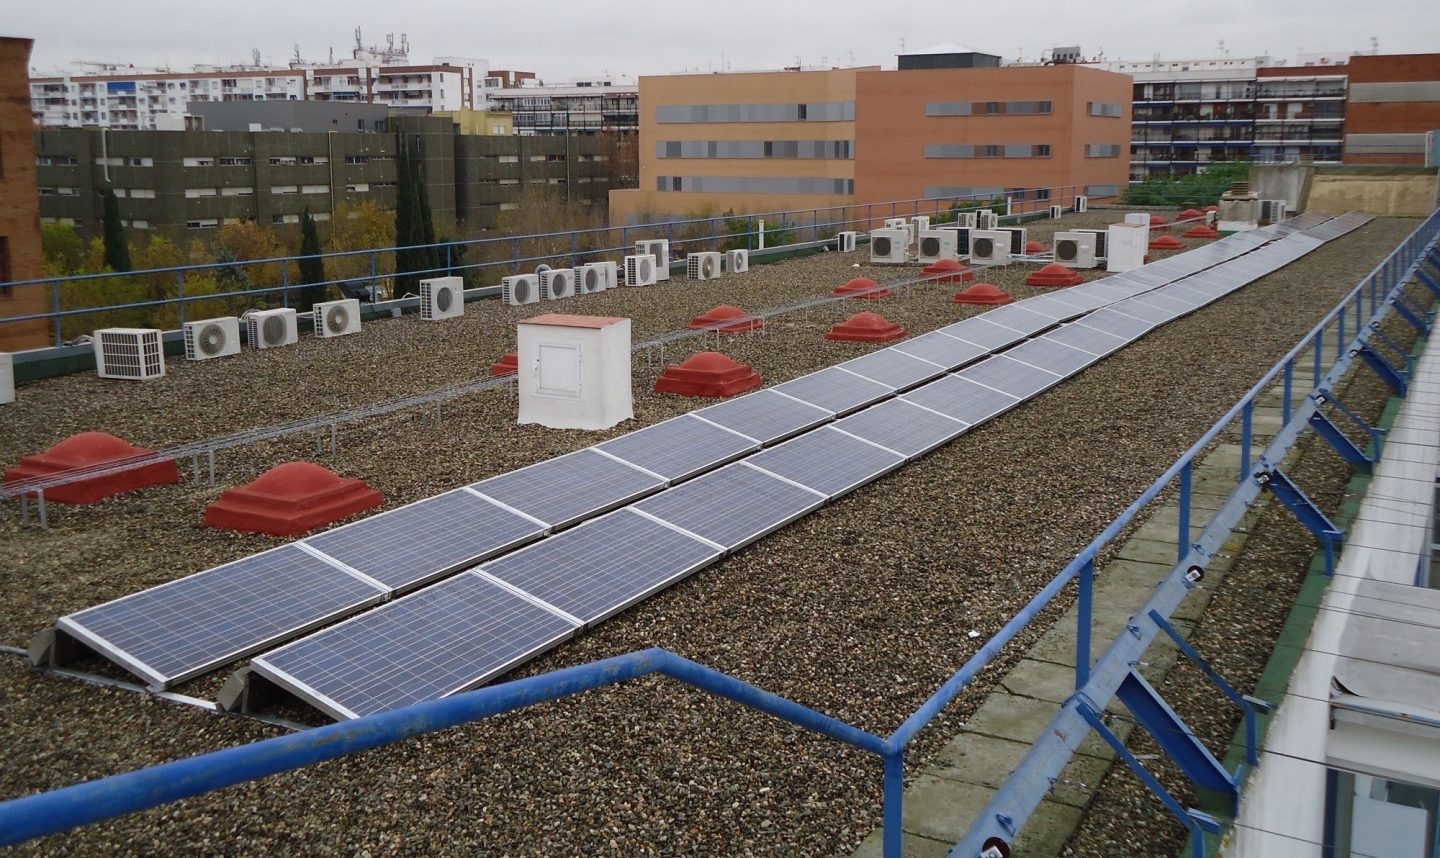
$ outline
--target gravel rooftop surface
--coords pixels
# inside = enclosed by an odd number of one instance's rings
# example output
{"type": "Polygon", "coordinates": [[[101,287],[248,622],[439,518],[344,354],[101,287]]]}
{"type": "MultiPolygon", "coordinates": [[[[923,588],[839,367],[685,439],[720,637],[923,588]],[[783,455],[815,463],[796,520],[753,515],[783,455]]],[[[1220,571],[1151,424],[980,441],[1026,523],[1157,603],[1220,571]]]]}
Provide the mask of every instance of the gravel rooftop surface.
{"type": "MultiPolygon", "coordinates": [[[[1418,223],[1403,219],[1378,219],[1218,303],[1172,323],[1049,392],[627,611],[511,675],[529,675],[651,646],[666,648],[870,731],[888,734],[1232,404],[1418,223]]],[[[646,679],[18,846],[18,854],[299,853],[321,855],[440,854],[844,854],[880,821],[879,760],[664,679],[646,679]]],[[[640,352],[634,358],[635,420],[601,434],[514,425],[515,404],[503,388],[448,401],[438,424],[432,407],[342,425],[337,455],[318,455],[315,437],[304,434],[219,453],[218,485],[163,485],[83,507],[50,506],[50,531],[20,528],[14,503],[0,517],[0,568],[7,573],[0,608],[0,644],[22,648],[56,617],[288,541],[201,528],[204,505],[283,460],[308,458],[383,491],[388,509],[672,417],[704,403],[650,393],[663,363],[640,352]]],[[[81,374],[24,385],[4,414],[0,461],[8,465],[80,431],[103,429],[136,444],[159,448],[375,403],[476,378],[514,343],[515,321],[553,308],[482,302],[460,320],[426,324],[414,316],[368,323],[360,335],[196,363],[171,360],[165,379],[138,385],[81,374]]],[[[280,734],[280,728],[32,670],[17,656],[0,654],[0,797],[23,795],[280,734]]],[[[554,310],[632,317],[636,340],[677,329],[719,302],[756,312],[825,293],[856,275],[887,282],[915,277],[919,266],[871,267],[864,252],[785,261],[702,284],[676,278],[653,289],[624,289],[569,300],[554,310]]],[[[882,302],[846,302],[770,320],[763,334],[725,335],[721,349],[774,384],[874,349],[821,338],[833,324],[862,309],[879,312],[919,334],[984,310],[948,303],[960,286],[924,285],[882,302]]],[[[907,760],[922,765],[1048,624],[1036,623],[919,737],[907,760]]],[[[1158,855],[1175,839],[1158,805],[1146,799],[1115,811],[1161,838],[1158,855]]],[[[1034,266],[1018,265],[983,276],[1020,298],[1042,291],[1021,285],[1034,266]]],[[[209,700],[236,664],[174,690],[209,700]]],[[[1066,229],[1121,220],[1119,211],[1094,211],[1058,221],[1066,229]]],[[[667,346],[664,365],[703,349],[698,339],[667,346]]],[[[1243,635],[1250,616],[1241,603],[1230,633],[1243,635]]],[[[1047,241],[1056,221],[1030,225],[1032,238],[1047,241]]]]}

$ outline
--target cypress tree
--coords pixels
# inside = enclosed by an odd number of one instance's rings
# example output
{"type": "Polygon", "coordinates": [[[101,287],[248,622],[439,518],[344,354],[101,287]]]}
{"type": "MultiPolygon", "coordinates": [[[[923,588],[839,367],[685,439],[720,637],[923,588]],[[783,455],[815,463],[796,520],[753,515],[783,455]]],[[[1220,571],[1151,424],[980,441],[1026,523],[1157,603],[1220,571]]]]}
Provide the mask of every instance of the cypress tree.
{"type": "MultiPolygon", "coordinates": [[[[299,267],[299,283],[304,284],[323,284],[326,279],[324,261],[320,256],[321,250],[316,223],[307,205],[301,217],[301,237],[299,267]]],[[[303,289],[299,297],[299,310],[309,311],[315,303],[323,301],[326,296],[326,287],[321,285],[303,289]]]]}
{"type": "Polygon", "coordinates": [[[408,150],[403,132],[398,137],[396,164],[396,229],[395,278],[394,297],[399,297],[407,292],[413,292],[418,288],[412,272],[416,269],[415,251],[409,248],[416,244],[417,226],[415,222],[416,197],[408,150]]]}
{"type": "Polygon", "coordinates": [[[107,187],[103,193],[103,205],[102,222],[103,230],[104,264],[114,272],[129,272],[132,268],[128,247],[120,216],[118,201],[113,189],[107,187]]]}
{"type": "Polygon", "coordinates": [[[417,243],[427,246],[417,253],[417,270],[424,270],[432,274],[434,270],[440,268],[443,262],[443,251],[435,245],[437,240],[428,195],[428,186],[425,180],[424,165],[422,160],[417,159],[411,162],[414,171],[413,182],[416,189],[416,203],[415,214],[418,222],[417,243]]]}

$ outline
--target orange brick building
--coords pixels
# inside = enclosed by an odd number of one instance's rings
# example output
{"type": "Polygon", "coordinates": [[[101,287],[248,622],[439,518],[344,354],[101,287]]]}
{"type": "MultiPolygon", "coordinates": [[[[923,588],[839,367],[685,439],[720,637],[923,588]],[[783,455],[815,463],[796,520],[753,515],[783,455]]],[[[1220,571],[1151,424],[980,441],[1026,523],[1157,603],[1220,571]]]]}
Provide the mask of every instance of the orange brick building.
{"type": "Polygon", "coordinates": [[[12,281],[39,278],[43,272],[39,222],[39,200],[34,142],[34,126],[31,114],[28,71],[32,40],[0,36],[0,351],[14,351],[48,346],[47,327],[44,321],[6,322],[5,318],[43,312],[48,308],[47,291],[43,288],[6,286],[12,281]]]}
{"type": "Polygon", "coordinates": [[[1414,55],[1354,55],[1349,60],[1343,162],[1347,164],[1366,164],[1423,165],[1425,161],[1425,134],[1440,128],[1440,54],[1414,55]]]}

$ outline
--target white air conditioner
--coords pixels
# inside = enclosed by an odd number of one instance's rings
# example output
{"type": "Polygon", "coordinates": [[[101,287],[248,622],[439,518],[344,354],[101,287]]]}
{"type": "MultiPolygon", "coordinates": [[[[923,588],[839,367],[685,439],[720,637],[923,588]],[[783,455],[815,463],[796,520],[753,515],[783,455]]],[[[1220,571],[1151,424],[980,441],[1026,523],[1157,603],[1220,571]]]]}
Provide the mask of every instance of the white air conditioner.
{"type": "Polygon", "coordinates": [[[632,255],[624,257],[625,271],[625,278],[624,282],[626,286],[651,286],[656,284],[656,258],[648,253],[643,255],[632,255]]]}
{"type": "Polygon", "coordinates": [[[970,251],[970,237],[974,227],[957,226],[951,225],[941,225],[939,229],[953,233],[955,237],[955,253],[958,258],[968,257],[970,251]]]}
{"type": "Polygon", "coordinates": [[[1026,228],[1020,227],[1009,227],[1005,228],[1000,228],[998,231],[1010,233],[1011,238],[1009,248],[1011,256],[1020,256],[1025,255],[1028,242],[1028,232],[1026,228]]]}
{"type": "Polygon", "coordinates": [[[687,255],[687,276],[693,280],[709,280],[718,278],[722,274],[723,256],[718,252],[694,252],[687,255]]]}
{"type": "Polygon", "coordinates": [[[654,257],[653,264],[655,282],[669,280],[670,252],[670,243],[668,238],[636,241],[636,256],[650,255],[654,257]]]}
{"type": "Polygon", "coordinates": [[[855,252],[858,234],[856,231],[841,231],[837,233],[837,250],[840,252],[855,252]]]}
{"type": "Polygon", "coordinates": [[[360,308],[358,299],[343,299],[335,301],[318,303],[313,306],[313,326],[316,336],[323,338],[331,338],[361,332],[360,308]]]}
{"type": "Polygon", "coordinates": [[[93,334],[93,347],[98,375],[103,378],[135,380],[148,380],[161,377],[165,374],[163,347],[160,329],[113,328],[96,330],[93,334]]]}
{"type": "Polygon", "coordinates": [[[465,311],[463,289],[463,278],[456,276],[448,276],[419,280],[421,313],[421,320],[440,320],[463,316],[465,311]]]}
{"type": "Polygon", "coordinates": [[[1208,226],[1213,226],[1217,223],[1219,214],[1218,211],[1210,210],[1204,211],[1204,223],[1208,226]]]}
{"type": "Polygon", "coordinates": [[[598,263],[604,273],[604,289],[612,289],[617,288],[620,284],[618,277],[618,267],[615,261],[611,260],[598,263]]]}
{"type": "Polygon", "coordinates": [[[953,224],[957,227],[971,229],[977,228],[977,214],[974,212],[960,212],[956,214],[953,224]]]}
{"type": "Polygon", "coordinates": [[[13,355],[5,352],[0,352],[0,405],[13,403],[15,399],[15,393],[13,363],[13,355]]]}
{"type": "Polygon", "coordinates": [[[904,263],[908,261],[908,236],[906,230],[899,228],[888,228],[870,231],[870,258],[872,263],[904,263]]]}
{"type": "Polygon", "coordinates": [[[573,268],[553,268],[537,272],[540,296],[547,300],[556,300],[573,296],[575,292],[575,272],[573,268]]]}
{"type": "Polygon", "coordinates": [[[923,264],[930,264],[943,259],[956,259],[957,235],[955,230],[946,229],[922,230],[918,236],[917,249],[918,261],[923,264]]]}
{"type": "Polygon", "coordinates": [[[1064,207],[1057,205],[1052,205],[1049,210],[1051,219],[1060,219],[1064,213],[1064,207]]]}
{"type": "Polygon", "coordinates": [[[252,348],[263,349],[292,345],[298,342],[298,329],[296,312],[292,307],[271,310],[249,311],[244,316],[247,328],[247,340],[252,348]]]}
{"type": "Polygon", "coordinates": [[[1054,261],[1064,266],[1072,268],[1094,268],[1098,265],[1095,245],[1095,234],[1091,232],[1073,231],[1062,231],[1054,233],[1053,242],[1054,261]]]}
{"type": "Polygon", "coordinates": [[[972,263],[992,265],[1009,264],[1010,258],[1011,234],[1007,231],[977,229],[970,232],[970,255],[972,263]]]}
{"type": "Polygon", "coordinates": [[[1142,267],[1145,263],[1145,257],[1148,251],[1149,233],[1148,225],[1143,227],[1136,224],[1113,224],[1108,227],[1106,270],[1112,272],[1121,272],[1133,270],[1142,267]]]}
{"type": "Polygon", "coordinates": [[[1085,213],[1088,209],[1088,196],[1082,195],[1077,195],[1074,199],[1074,211],[1077,213],[1085,213]]]}
{"type": "Polygon", "coordinates": [[[916,215],[912,219],[917,235],[923,231],[929,230],[931,225],[931,218],[927,215],[916,215]]]}
{"type": "Polygon", "coordinates": [[[889,229],[904,229],[907,222],[905,218],[902,217],[898,218],[888,218],[884,220],[884,228],[889,229]]]}
{"type": "Polygon", "coordinates": [[[731,273],[743,273],[748,271],[749,259],[749,251],[746,249],[733,249],[724,252],[724,270],[731,273]]]}
{"type": "Polygon", "coordinates": [[[576,291],[580,294],[593,294],[604,291],[608,286],[607,278],[606,263],[587,263],[575,268],[575,279],[576,291]]]}
{"type": "Polygon", "coordinates": [[[1260,200],[1260,222],[1265,223],[1275,223],[1284,220],[1286,216],[1287,200],[1260,200]]]}
{"type": "Polygon", "coordinates": [[[241,344],[238,318],[234,316],[186,322],[182,327],[185,357],[188,361],[202,360],[238,354],[241,349],[241,344]]]}
{"type": "Polygon", "coordinates": [[[524,274],[504,277],[501,281],[502,299],[505,304],[515,306],[525,305],[538,303],[540,299],[538,276],[534,274],[524,274]]]}
{"type": "Polygon", "coordinates": [[[994,230],[998,228],[999,224],[999,216],[991,210],[987,209],[982,209],[975,212],[976,218],[976,228],[984,230],[994,230]]]}
{"type": "Polygon", "coordinates": [[[1095,254],[1098,260],[1102,260],[1107,257],[1108,239],[1108,229],[1080,229],[1073,232],[1087,233],[1093,237],[1093,245],[1095,254]]]}
{"type": "Polygon", "coordinates": [[[1151,222],[1149,214],[1144,212],[1139,212],[1135,213],[1126,213],[1124,223],[1147,227],[1148,228],[1151,222]]]}
{"type": "Polygon", "coordinates": [[[917,236],[916,224],[912,221],[904,221],[900,228],[904,230],[906,235],[907,248],[914,246],[917,236]]]}

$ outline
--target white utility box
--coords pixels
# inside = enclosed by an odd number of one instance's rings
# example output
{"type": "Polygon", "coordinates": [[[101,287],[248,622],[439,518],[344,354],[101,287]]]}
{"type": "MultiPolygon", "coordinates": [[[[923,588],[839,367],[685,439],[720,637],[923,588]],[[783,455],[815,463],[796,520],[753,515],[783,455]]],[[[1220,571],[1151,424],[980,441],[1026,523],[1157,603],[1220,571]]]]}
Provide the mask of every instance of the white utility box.
{"type": "Polygon", "coordinates": [[[517,323],[519,407],[518,423],[537,423],[550,428],[604,430],[634,416],[631,377],[631,322],[630,318],[563,314],[543,314],[517,323]]]}
{"type": "Polygon", "coordinates": [[[0,351],[0,404],[7,404],[15,402],[15,393],[13,367],[13,354],[0,351]]]}
{"type": "Polygon", "coordinates": [[[1112,272],[1124,272],[1144,266],[1149,242],[1149,231],[1148,224],[1144,226],[1127,223],[1109,224],[1106,245],[1106,270],[1112,272]]]}

